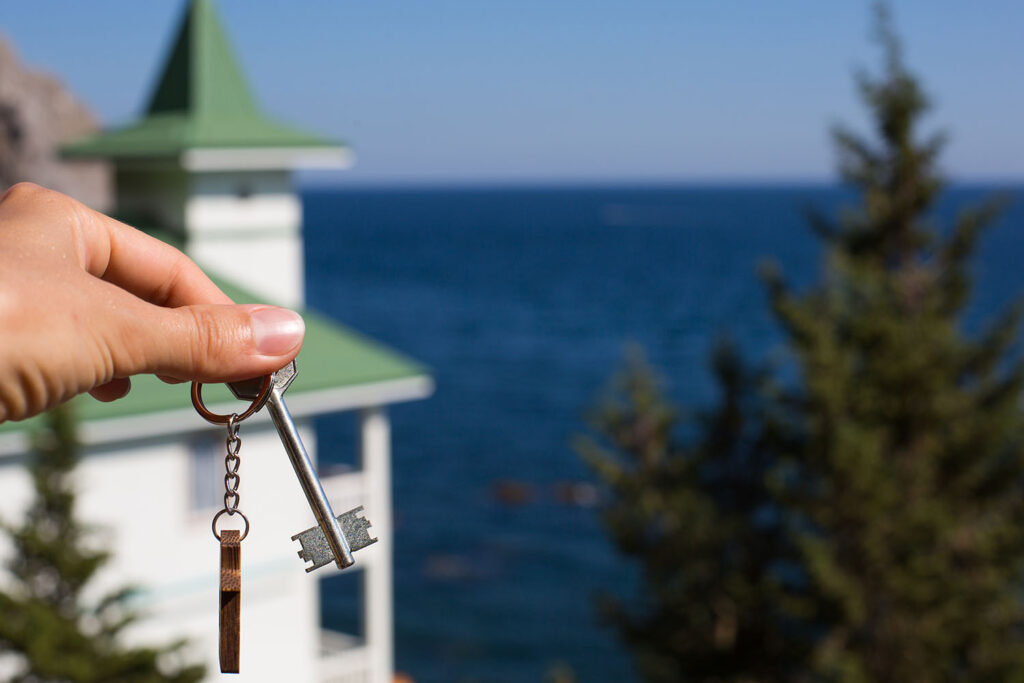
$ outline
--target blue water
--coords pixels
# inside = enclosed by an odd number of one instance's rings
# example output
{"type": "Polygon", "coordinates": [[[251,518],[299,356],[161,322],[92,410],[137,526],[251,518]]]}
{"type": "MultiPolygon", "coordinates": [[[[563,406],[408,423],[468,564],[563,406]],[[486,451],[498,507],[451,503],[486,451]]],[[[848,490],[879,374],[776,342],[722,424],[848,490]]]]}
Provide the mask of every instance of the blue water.
{"type": "MultiPolygon", "coordinates": [[[[628,595],[637,573],[616,556],[602,534],[595,509],[560,503],[552,491],[556,483],[590,478],[570,444],[586,430],[584,415],[621,362],[628,345],[638,343],[668,378],[670,395],[682,406],[699,406],[715,397],[705,360],[716,335],[728,332],[751,359],[779,358],[782,350],[755,270],[770,256],[797,285],[819,276],[819,246],[807,229],[803,211],[810,204],[831,212],[850,197],[830,187],[738,188],[650,188],[407,190],[306,190],[308,300],[311,305],[433,367],[438,389],[432,399],[393,408],[395,512],[395,626],[397,667],[421,681],[539,681],[557,662],[570,665],[581,681],[633,681],[629,658],[610,629],[595,622],[592,596],[601,589],[628,595]],[[525,502],[511,506],[494,496],[495,481],[517,481],[525,502]]],[[[972,328],[1024,290],[1024,205],[1018,196],[984,240],[976,260],[977,290],[967,322],[972,328]]],[[[324,601],[327,626],[352,630],[354,589],[339,578],[326,584],[324,601]]],[[[939,213],[946,218],[994,188],[971,187],[949,192],[939,213]]],[[[351,440],[351,416],[322,420],[321,439],[351,440]]]]}

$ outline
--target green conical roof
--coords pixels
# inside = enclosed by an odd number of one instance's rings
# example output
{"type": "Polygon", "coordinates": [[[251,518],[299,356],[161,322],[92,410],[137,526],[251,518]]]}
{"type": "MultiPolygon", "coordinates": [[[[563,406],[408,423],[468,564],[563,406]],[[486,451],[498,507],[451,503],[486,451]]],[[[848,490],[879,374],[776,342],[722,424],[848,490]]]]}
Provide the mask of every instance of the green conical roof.
{"type": "Polygon", "coordinates": [[[150,157],[170,156],[193,148],[339,147],[338,143],[283,125],[265,116],[257,105],[211,0],[190,0],[143,119],[124,127],[111,129],[67,146],[62,150],[66,156],[110,157],[150,157]]]}
{"type": "Polygon", "coordinates": [[[194,0],[186,12],[169,56],[147,109],[148,114],[190,112],[200,117],[230,114],[246,117],[258,117],[259,113],[250,91],[214,9],[208,0],[194,0]]]}

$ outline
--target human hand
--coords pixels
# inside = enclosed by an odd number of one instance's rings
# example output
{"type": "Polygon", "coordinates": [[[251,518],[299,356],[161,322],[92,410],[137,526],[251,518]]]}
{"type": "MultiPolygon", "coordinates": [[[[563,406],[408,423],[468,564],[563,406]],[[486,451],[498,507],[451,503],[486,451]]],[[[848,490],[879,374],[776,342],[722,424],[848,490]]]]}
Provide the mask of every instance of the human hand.
{"type": "Polygon", "coordinates": [[[12,187],[0,197],[0,421],[25,419],[86,391],[101,401],[115,400],[129,392],[131,374],[153,373],[168,381],[227,382],[276,371],[297,356],[304,334],[303,320],[293,311],[265,305],[236,305],[211,282],[193,262],[175,248],[97,212],[60,193],[25,183],[12,187]]]}

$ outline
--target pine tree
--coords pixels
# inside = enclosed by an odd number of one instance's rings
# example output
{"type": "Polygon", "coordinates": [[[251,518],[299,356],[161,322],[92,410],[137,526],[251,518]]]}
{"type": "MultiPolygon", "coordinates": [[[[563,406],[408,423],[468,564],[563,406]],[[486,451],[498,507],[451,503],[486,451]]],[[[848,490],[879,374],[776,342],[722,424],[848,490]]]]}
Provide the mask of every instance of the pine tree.
{"type": "Polygon", "coordinates": [[[667,401],[654,373],[638,355],[633,358],[591,420],[601,439],[582,440],[579,450],[610,490],[610,502],[603,511],[603,522],[621,553],[638,560],[642,569],[642,594],[627,600],[606,595],[600,601],[604,619],[615,627],[635,656],[637,667],[645,680],[663,682],[687,680],[762,682],[790,680],[808,649],[797,636],[796,624],[784,616],[786,594],[779,570],[794,556],[786,544],[766,483],[773,464],[758,432],[762,407],[757,389],[763,380],[743,367],[732,347],[724,343],[715,352],[713,363],[722,398],[713,410],[684,421],[667,401]],[[692,434],[690,439],[680,438],[680,432],[692,434]]]}
{"type": "Polygon", "coordinates": [[[131,591],[122,588],[93,604],[85,604],[81,594],[91,579],[109,558],[109,553],[95,548],[89,540],[89,529],[75,519],[75,495],[71,477],[79,457],[71,411],[66,405],[47,414],[45,428],[34,436],[34,458],[29,466],[36,496],[20,526],[2,525],[11,538],[14,552],[6,567],[11,575],[0,594],[0,653],[17,662],[18,672],[11,680],[20,683],[39,683],[51,681],[82,683],[143,683],[167,681],[185,683],[202,680],[204,667],[180,664],[182,642],[159,648],[122,646],[118,636],[137,618],[126,603],[131,591]]]}
{"type": "Polygon", "coordinates": [[[604,612],[631,648],[645,681],[1024,681],[1024,419],[1020,406],[1024,366],[1014,351],[1022,308],[1014,305],[976,336],[964,332],[963,313],[970,293],[969,262],[981,232],[997,211],[998,201],[965,212],[949,227],[935,224],[936,202],[945,186],[936,166],[944,141],[941,135],[922,136],[919,129],[929,101],[908,70],[883,7],[876,22],[885,63],[880,76],[859,75],[858,86],[875,124],[874,135],[864,138],[843,127],[835,131],[842,179],[857,192],[858,204],[833,220],[815,215],[811,224],[825,244],[825,274],[821,282],[802,292],[791,291],[775,271],[766,274],[773,309],[797,370],[776,381],[752,376],[733,355],[719,353],[714,364],[723,400],[701,420],[683,420],[669,407],[647,369],[629,369],[594,422],[605,446],[589,442],[582,451],[611,493],[603,518],[613,542],[642,566],[643,598],[627,601],[609,599],[604,612]]]}
{"type": "Polygon", "coordinates": [[[943,184],[935,165],[944,141],[942,135],[921,136],[918,130],[929,103],[914,77],[905,69],[899,44],[882,7],[878,12],[878,36],[886,59],[880,77],[859,76],[860,91],[875,121],[875,139],[863,138],[842,127],[835,132],[843,180],[857,190],[860,204],[834,221],[814,220],[826,244],[827,272],[824,282],[804,293],[791,293],[776,276],[769,278],[774,310],[787,338],[801,376],[785,422],[790,432],[779,448],[778,493],[809,584],[804,606],[818,634],[812,669],[830,679],[846,681],[1000,681],[1024,679],[1021,584],[1024,573],[1024,427],[1020,403],[1024,365],[1012,354],[1021,308],[1013,307],[976,338],[963,333],[962,316],[969,293],[968,262],[981,231],[996,210],[992,202],[965,213],[946,229],[931,222],[943,184]]]}

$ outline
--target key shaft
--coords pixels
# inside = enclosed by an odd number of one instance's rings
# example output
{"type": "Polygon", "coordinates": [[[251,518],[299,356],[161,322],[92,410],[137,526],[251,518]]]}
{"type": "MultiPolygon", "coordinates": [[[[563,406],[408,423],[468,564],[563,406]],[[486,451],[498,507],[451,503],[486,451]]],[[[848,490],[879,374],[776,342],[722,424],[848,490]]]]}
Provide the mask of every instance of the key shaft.
{"type": "Polygon", "coordinates": [[[266,405],[305,496],[333,554],[337,566],[342,569],[352,565],[354,561],[351,547],[337,520],[299,435],[296,425],[285,404],[279,387],[275,385],[272,389],[266,405]]]}

